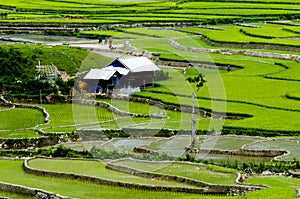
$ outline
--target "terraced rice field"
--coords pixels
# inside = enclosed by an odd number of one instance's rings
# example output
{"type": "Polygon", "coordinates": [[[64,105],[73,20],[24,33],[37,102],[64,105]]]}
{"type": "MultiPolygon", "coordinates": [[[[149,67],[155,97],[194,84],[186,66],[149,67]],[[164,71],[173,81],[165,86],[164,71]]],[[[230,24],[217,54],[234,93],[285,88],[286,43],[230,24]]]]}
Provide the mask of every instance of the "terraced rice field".
{"type": "Polygon", "coordinates": [[[184,177],[195,180],[209,183],[218,184],[228,184],[230,185],[235,184],[236,175],[235,170],[226,169],[222,171],[217,169],[221,169],[221,168],[210,166],[212,167],[208,167],[203,165],[197,164],[192,165],[186,164],[165,162],[148,162],[129,160],[114,162],[114,164],[119,165],[144,171],[157,173],[162,174],[173,175],[184,177]]]}
{"type": "Polygon", "coordinates": [[[200,137],[199,138],[199,142],[200,140],[199,147],[202,149],[207,149],[226,150],[239,150],[243,146],[246,144],[250,144],[256,141],[263,140],[262,138],[247,137],[223,136],[215,137],[217,136],[202,136],[200,137]]]}
{"type": "Polygon", "coordinates": [[[160,138],[148,137],[150,138],[139,138],[133,139],[135,138],[121,139],[115,139],[109,142],[102,145],[101,148],[105,149],[106,150],[116,150],[122,152],[126,151],[131,152],[132,152],[134,148],[148,144],[160,138]]]}
{"type": "Polygon", "coordinates": [[[1,121],[0,125],[0,129],[3,130],[10,130],[27,128],[31,128],[37,125],[45,123],[44,122],[44,118],[41,112],[37,110],[29,109],[18,108],[4,112],[0,112],[1,121]],[[27,116],[30,115],[30,117],[27,116]]]}
{"type": "Polygon", "coordinates": [[[180,183],[168,181],[158,180],[149,179],[135,176],[111,170],[105,168],[107,162],[93,161],[67,160],[62,160],[40,159],[34,159],[29,162],[29,166],[33,168],[51,171],[67,173],[78,174],[97,177],[108,180],[118,181],[122,182],[142,184],[148,185],[167,186],[192,187],[191,186],[180,183]]]}
{"type": "MultiPolygon", "coordinates": [[[[242,67],[242,69],[228,73],[221,70],[219,74],[199,68],[197,70],[205,74],[208,82],[212,82],[221,75],[222,81],[226,90],[227,112],[249,114],[254,117],[238,121],[227,120],[224,126],[230,126],[247,128],[251,128],[275,130],[292,127],[291,129],[297,130],[297,120],[286,121],[290,118],[295,118],[298,113],[298,101],[292,101],[283,97],[281,97],[290,92],[297,92],[297,69],[299,64],[294,61],[287,61],[276,59],[259,58],[241,55],[232,55],[208,54],[175,50],[167,44],[167,40],[161,40],[149,39],[151,40],[137,41],[130,42],[135,46],[142,49],[160,49],[159,51],[166,55],[169,55],[171,60],[172,53],[180,56],[182,60],[191,61],[200,61],[213,62],[219,64],[237,66],[242,67]],[[271,122],[272,117],[268,117],[265,113],[282,119],[276,119],[276,122],[271,122]],[[285,68],[275,63],[284,64],[285,68]],[[286,124],[293,124],[294,124],[286,128],[286,124]]],[[[184,104],[191,105],[189,93],[185,90],[186,86],[179,87],[174,81],[180,74],[168,71],[172,79],[160,83],[163,87],[155,88],[150,88],[142,93],[138,93],[137,96],[160,100],[166,103],[180,104],[184,104]],[[151,94],[155,91],[155,97],[151,94]]],[[[211,100],[212,98],[223,99],[222,93],[215,96],[208,90],[213,87],[208,85],[199,94],[199,98],[198,102],[200,107],[207,108],[212,108],[211,103],[220,104],[213,107],[218,112],[218,106],[222,107],[221,102],[211,100]]],[[[197,45],[194,41],[190,43],[197,45]]]]}
{"type": "Polygon", "coordinates": [[[148,145],[141,146],[148,149],[164,153],[174,156],[179,157],[186,153],[185,152],[184,148],[190,144],[190,139],[192,139],[188,136],[175,136],[171,138],[159,140],[148,145]]]}
{"type": "MultiPolygon", "coordinates": [[[[195,158],[205,160],[218,162],[227,161],[233,162],[237,161],[242,162],[268,162],[273,158],[267,157],[255,157],[245,156],[231,155],[221,154],[209,153],[209,151],[214,150],[219,150],[224,151],[229,150],[238,150],[244,148],[248,149],[262,150],[266,149],[281,150],[285,150],[283,146],[279,147],[269,148],[263,146],[264,141],[268,143],[268,139],[255,137],[245,137],[223,136],[197,136],[196,139],[195,146],[201,150],[205,150],[196,155],[195,153],[195,158]],[[256,142],[261,143],[261,148],[255,148],[256,142]],[[254,145],[254,147],[251,146],[254,145]]],[[[189,145],[191,140],[190,136],[184,135],[179,135],[169,138],[163,138],[159,140],[154,141],[148,144],[140,146],[140,147],[152,150],[161,153],[165,153],[173,156],[180,157],[184,157],[185,151],[185,147],[189,145]]],[[[291,160],[296,156],[292,156],[287,159],[291,160]]],[[[299,159],[299,156],[295,157],[299,159]]]]}
{"type": "MultiPolygon", "coordinates": [[[[248,55],[249,51],[264,53],[277,53],[289,55],[300,55],[300,30],[299,26],[300,4],[298,0],[262,0],[193,2],[187,1],[133,1],[119,2],[88,0],[79,3],[71,0],[59,1],[38,0],[34,2],[2,0],[0,4],[1,10],[0,29],[6,25],[17,27],[22,23],[30,27],[36,25],[69,28],[75,27],[72,33],[63,33],[97,39],[112,36],[117,44],[121,44],[130,39],[131,45],[141,50],[147,50],[154,53],[160,60],[185,62],[200,66],[187,69],[162,69],[172,77],[168,80],[156,82],[158,86],[145,89],[133,96],[156,100],[165,104],[180,107],[191,107],[191,94],[197,85],[187,83],[186,78],[196,76],[199,72],[204,74],[207,81],[205,85],[197,94],[196,107],[204,111],[205,117],[196,115],[196,129],[201,130],[264,136],[295,136],[299,134],[300,122],[296,119],[300,117],[299,61],[248,55]],[[103,24],[133,24],[135,23],[171,23],[172,28],[118,28],[114,30],[99,30],[103,24]],[[221,53],[203,53],[176,49],[170,45],[169,39],[173,39],[182,46],[199,48],[228,50],[221,53]],[[224,67],[230,65],[234,69],[229,72],[224,70],[208,69],[206,63],[224,67]],[[210,111],[219,113],[218,117],[206,117],[210,111]],[[175,23],[191,26],[186,28],[176,27],[175,23]],[[232,50],[241,50],[241,53],[232,53],[232,50]]],[[[127,128],[126,133],[132,136],[131,129],[162,129],[189,130],[191,125],[191,113],[177,112],[139,103],[122,101],[108,101],[123,111],[145,114],[163,112],[168,118],[163,120],[150,118],[126,118],[117,116],[106,109],[86,106],[73,106],[69,104],[43,105],[49,112],[51,124],[36,127],[44,122],[44,118],[39,111],[27,109],[15,109],[1,112],[7,108],[0,107],[0,138],[25,138],[41,136],[34,130],[41,129],[49,133],[74,132],[80,129],[95,130],[127,128]]],[[[1,181],[39,188],[75,198],[158,198],[237,198],[229,196],[207,196],[194,194],[145,191],[100,185],[74,180],[40,177],[24,173],[21,168],[22,161],[0,160],[0,177],[1,181]]],[[[152,179],[147,179],[106,169],[106,162],[74,160],[35,159],[29,162],[31,167],[53,171],[94,176],[118,181],[151,185],[159,185],[191,187],[185,184],[152,179]]],[[[288,150],[293,154],[283,159],[287,161],[300,158],[298,138],[288,139],[279,138],[271,139],[259,137],[234,137],[224,136],[214,137],[206,135],[197,137],[196,146],[205,149],[228,150],[250,149],[273,150],[288,150]]],[[[219,167],[198,165],[184,165],[177,163],[155,163],[135,162],[128,160],[117,163],[132,168],[164,174],[171,174],[216,184],[235,184],[236,171],[219,167]]],[[[70,75],[109,63],[110,59],[89,54],[85,50],[62,47],[43,48],[39,45],[14,45],[24,51],[37,52],[37,59],[44,59],[46,64],[54,63],[59,70],[64,70],[70,75]]],[[[183,157],[185,153],[184,147],[190,145],[190,136],[181,134],[167,139],[154,138],[144,139],[135,138],[125,139],[116,139],[106,143],[101,141],[73,146],[82,149],[98,146],[106,150],[130,151],[135,147],[141,146],[145,148],[177,157],[183,157]]],[[[269,185],[270,188],[240,196],[238,198],[296,198],[297,190],[300,186],[300,180],[280,176],[264,177],[266,176],[248,178],[245,182],[269,185]]],[[[222,160],[255,161],[261,162],[271,160],[267,158],[255,158],[208,154],[199,154],[195,157],[216,161],[222,160]]],[[[0,192],[0,195],[15,198],[27,198],[22,196],[0,192]]],[[[54,42],[58,41],[49,39],[45,42],[54,42]]],[[[55,32],[47,30],[47,35],[55,32]]],[[[42,42],[46,40],[37,38],[42,42]]]]}
{"type": "Polygon", "coordinates": [[[283,160],[290,161],[294,159],[299,159],[300,152],[299,145],[299,140],[297,139],[286,139],[282,138],[284,139],[275,139],[267,141],[259,142],[249,145],[245,148],[250,149],[261,149],[268,150],[266,149],[279,150],[283,150],[290,151],[291,153],[291,155],[283,158],[283,160]]]}
{"type": "Polygon", "coordinates": [[[299,15],[300,5],[296,2],[274,2],[262,3],[259,1],[251,2],[237,2],[233,1],[227,2],[221,2],[217,1],[211,2],[184,2],[148,1],[144,2],[138,1],[128,2],[100,1],[88,0],[83,4],[71,1],[56,2],[41,0],[37,1],[33,4],[28,2],[24,2],[20,0],[13,2],[5,0],[1,2],[2,9],[2,13],[7,13],[7,15],[1,19],[1,23],[18,23],[71,24],[85,24],[89,25],[118,23],[153,22],[180,22],[209,23],[213,24],[220,23],[231,23],[236,21],[265,20],[274,20],[290,18],[297,18],[299,15]]]}
{"type": "MultiPolygon", "coordinates": [[[[2,172],[0,173],[2,182],[6,182],[31,187],[42,189],[63,195],[76,198],[83,198],[83,199],[103,197],[104,196],[108,198],[117,198],[115,197],[130,198],[134,197],[137,198],[141,198],[145,197],[145,192],[142,190],[129,189],[123,188],[92,184],[92,183],[83,182],[76,180],[70,180],[55,178],[43,177],[26,174],[22,169],[22,161],[1,160],[0,165],[2,172]]],[[[195,197],[196,195],[185,194],[165,192],[147,192],[147,197],[152,198],[160,198],[189,197],[195,197]]]]}
{"type": "MultiPolygon", "coordinates": [[[[24,173],[21,168],[22,161],[1,160],[0,165],[2,172],[0,174],[2,182],[8,182],[46,190],[67,196],[79,198],[96,198],[104,196],[108,198],[120,198],[118,197],[127,198],[143,198],[146,196],[151,199],[158,198],[181,198],[183,199],[200,197],[206,199],[210,199],[237,198],[232,196],[214,196],[189,194],[185,193],[161,192],[155,192],[121,188],[94,184],[75,180],[68,180],[57,178],[42,177],[24,173]],[[81,188],[84,187],[84,190],[81,188]]],[[[263,196],[268,199],[275,198],[281,198],[275,196],[285,193],[285,198],[291,198],[295,197],[296,191],[295,186],[299,186],[299,179],[293,179],[277,176],[279,177],[258,177],[247,180],[247,182],[258,184],[263,184],[272,186],[273,187],[259,191],[246,194],[247,198],[259,198],[263,196]]],[[[217,168],[208,168],[217,172],[224,172],[230,174],[231,170],[224,170],[217,168]]],[[[54,164],[50,163],[52,166],[58,168],[54,164]]],[[[22,196],[21,196],[18,198],[27,198],[22,196]]],[[[81,169],[77,168],[78,172],[81,169]]],[[[8,194],[8,196],[14,196],[9,194],[8,194]]],[[[58,162],[55,159],[54,162],[58,162]]]]}

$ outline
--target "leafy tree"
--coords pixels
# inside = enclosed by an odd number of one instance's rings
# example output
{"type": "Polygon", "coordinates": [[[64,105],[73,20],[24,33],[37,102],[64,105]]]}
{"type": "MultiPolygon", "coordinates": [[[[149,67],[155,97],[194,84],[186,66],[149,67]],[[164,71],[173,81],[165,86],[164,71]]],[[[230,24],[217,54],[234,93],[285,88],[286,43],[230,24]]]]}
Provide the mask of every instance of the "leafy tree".
{"type": "Polygon", "coordinates": [[[20,90],[21,84],[23,84],[23,82],[34,78],[35,70],[34,65],[32,59],[23,56],[18,50],[11,48],[7,50],[0,47],[0,90],[15,91],[16,89],[20,90]]]}
{"type": "Polygon", "coordinates": [[[56,93],[57,89],[52,84],[51,86],[48,82],[42,81],[36,78],[37,73],[34,65],[34,61],[32,56],[25,56],[17,49],[12,48],[6,49],[0,47],[0,93],[5,91],[14,94],[22,94],[37,95],[41,91],[47,95],[51,93],[56,93]]]}

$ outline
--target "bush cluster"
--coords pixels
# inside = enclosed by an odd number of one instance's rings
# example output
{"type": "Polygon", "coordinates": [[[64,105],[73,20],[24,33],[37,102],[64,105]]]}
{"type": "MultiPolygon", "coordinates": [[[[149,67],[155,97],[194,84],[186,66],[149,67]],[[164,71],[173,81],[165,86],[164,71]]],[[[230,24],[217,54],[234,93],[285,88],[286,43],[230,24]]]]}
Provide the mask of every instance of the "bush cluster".
{"type": "Polygon", "coordinates": [[[106,159],[113,159],[130,158],[146,160],[160,161],[163,160],[174,160],[174,157],[171,157],[166,154],[162,153],[156,154],[152,154],[148,153],[138,154],[126,152],[120,152],[115,150],[111,151],[110,151],[93,146],[91,150],[91,154],[97,159],[105,160],[106,159]]]}

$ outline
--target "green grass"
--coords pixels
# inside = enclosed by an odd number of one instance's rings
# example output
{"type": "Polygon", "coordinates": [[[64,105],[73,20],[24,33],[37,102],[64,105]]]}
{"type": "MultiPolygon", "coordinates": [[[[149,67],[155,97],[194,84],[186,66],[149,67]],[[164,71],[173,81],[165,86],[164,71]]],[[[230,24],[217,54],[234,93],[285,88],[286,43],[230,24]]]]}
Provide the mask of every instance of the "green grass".
{"type": "Polygon", "coordinates": [[[79,70],[79,72],[83,72],[93,68],[101,68],[106,66],[112,62],[113,60],[113,59],[93,52],[89,52],[89,53],[82,61],[79,70]]]}

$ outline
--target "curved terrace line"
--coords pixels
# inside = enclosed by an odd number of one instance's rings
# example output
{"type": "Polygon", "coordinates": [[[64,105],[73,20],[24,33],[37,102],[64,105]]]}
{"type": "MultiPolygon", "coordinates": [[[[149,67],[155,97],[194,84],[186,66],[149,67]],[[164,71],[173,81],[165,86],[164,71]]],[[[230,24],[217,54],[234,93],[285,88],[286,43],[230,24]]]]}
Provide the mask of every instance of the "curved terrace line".
{"type": "Polygon", "coordinates": [[[282,81],[298,82],[300,82],[300,78],[299,80],[295,79],[282,78],[278,77],[267,76],[263,76],[263,78],[268,79],[282,81]]]}
{"type": "Polygon", "coordinates": [[[144,117],[151,118],[163,119],[167,119],[170,117],[164,116],[163,116],[152,114],[146,114],[134,113],[123,111],[114,106],[109,103],[103,101],[89,100],[85,100],[73,99],[73,103],[78,104],[93,106],[98,106],[104,108],[105,108],[113,113],[114,113],[121,116],[141,117],[146,118],[144,117]]]}
{"type": "MultiPolygon", "coordinates": [[[[285,54],[276,53],[268,52],[258,52],[247,50],[240,50],[220,49],[214,49],[198,48],[185,46],[181,46],[179,43],[172,39],[169,39],[168,42],[170,45],[179,50],[181,50],[195,52],[211,53],[218,54],[224,54],[228,53],[235,54],[239,54],[247,56],[257,57],[266,58],[272,58],[286,60],[290,60],[300,62],[300,57],[299,55],[285,54]]],[[[202,36],[201,38],[207,45],[211,45],[210,44],[205,38],[204,40],[202,36]]],[[[196,33],[199,34],[201,33],[196,33]]]]}
{"type": "MultiPolygon", "coordinates": [[[[272,140],[270,139],[266,139],[268,140],[259,140],[244,144],[237,150],[233,150],[213,149],[209,149],[195,148],[190,150],[189,152],[192,153],[203,153],[201,152],[212,154],[219,154],[243,156],[260,157],[272,157],[273,159],[278,161],[283,158],[290,156],[292,153],[288,150],[263,150],[265,149],[258,150],[252,149],[248,149],[246,148],[250,146],[259,143],[268,142],[272,140]]],[[[162,141],[167,141],[172,139],[176,136],[171,136],[173,137],[159,139],[142,146],[136,147],[135,146],[134,151],[138,153],[140,152],[154,154],[159,154],[158,150],[149,149],[146,147],[162,141]]],[[[225,135],[225,137],[241,138],[240,137],[242,136],[234,135],[225,135]]],[[[218,139],[217,136],[213,136],[215,137],[210,139],[218,139]]],[[[244,135],[243,138],[245,138],[244,135]]]]}
{"type": "MultiPolygon", "coordinates": [[[[211,46],[228,47],[232,48],[255,49],[260,49],[260,48],[277,50],[290,51],[295,51],[299,52],[300,50],[300,46],[296,45],[284,45],[272,44],[261,42],[248,42],[242,43],[228,42],[224,42],[216,40],[214,40],[206,36],[201,34],[201,35],[200,39],[208,45],[211,46]]],[[[300,62],[299,58],[295,61],[300,62]]],[[[260,52],[263,53],[268,53],[266,52],[260,52]]],[[[285,58],[281,58],[279,59],[283,59],[285,58]]],[[[272,54],[277,54],[275,53],[274,53],[272,54]]],[[[285,55],[290,55],[288,54],[287,54],[285,55]]]]}
{"type": "Polygon", "coordinates": [[[13,106],[3,110],[0,110],[0,112],[5,112],[15,109],[15,105],[13,105],[13,106]]]}
{"type": "MultiPolygon", "coordinates": [[[[236,100],[220,99],[214,98],[202,97],[198,97],[198,96],[195,98],[200,99],[213,101],[228,102],[237,103],[242,104],[251,105],[264,108],[272,109],[277,110],[281,110],[295,112],[300,112],[300,110],[296,109],[283,108],[271,106],[255,103],[243,101],[236,100]]],[[[190,96],[182,94],[177,94],[169,92],[163,92],[151,90],[151,91],[148,92],[154,93],[165,94],[175,96],[185,97],[190,98],[190,96]]],[[[151,99],[155,101],[155,98],[151,99]]],[[[159,99],[159,101],[163,101],[161,100],[159,99]]],[[[233,115],[236,113],[232,113],[233,115]]],[[[138,96],[141,97],[143,96],[138,96]]],[[[199,108],[201,108],[200,106],[199,108]]]]}
{"type": "Polygon", "coordinates": [[[212,194],[206,190],[202,188],[191,188],[185,187],[163,186],[158,186],[141,184],[125,182],[118,181],[106,179],[98,177],[94,177],[92,176],[67,173],[51,171],[38,169],[33,168],[28,165],[28,162],[33,159],[25,159],[23,164],[22,167],[24,171],[25,172],[31,174],[40,176],[55,177],[74,180],[87,181],[92,183],[105,185],[119,187],[138,189],[153,191],[165,191],[189,193],[202,194],[212,194]]]}
{"type": "Polygon", "coordinates": [[[46,198],[65,199],[74,199],[69,197],[58,195],[60,194],[53,193],[45,190],[32,188],[30,187],[14,184],[2,182],[0,182],[0,191],[2,191],[19,194],[35,197],[42,198],[46,198]]]}
{"type": "Polygon", "coordinates": [[[201,187],[205,187],[212,190],[217,189],[222,189],[226,193],[228,190],[233,189],[241,189],[249,191],[256,191],[266,187],[268,186],[263,186],[252,184],[242,184],[239,179],[240,179],[240,174],[236,173],[237,177],[235,181],[235,182],[239,182],[238,185],[226,185],[214,184],[201,181],[192,179],[185,177],[175,175],[161,174],[159,173],[142,170],[137,169],[117,164],[119,162],[125,161],[129,160],[129,161],[145,163],[152,164],[159,164],[164,163],[171,164],[173,163],[185,165],[202,166],[207,166],[197,163],[176,162],[174,161],[162,161],[158,162],[128,158],[123,158],[125,159],[114,160],[109,162],[106,167],[109,169],[115,170],[120,172],[127,173],[141,177],[151,178],[155,178],[169,180],[173,180],[179,182],[183,182],[191,185],[195,185],[201,187]]]}

